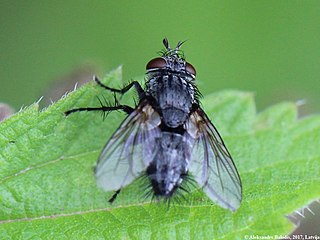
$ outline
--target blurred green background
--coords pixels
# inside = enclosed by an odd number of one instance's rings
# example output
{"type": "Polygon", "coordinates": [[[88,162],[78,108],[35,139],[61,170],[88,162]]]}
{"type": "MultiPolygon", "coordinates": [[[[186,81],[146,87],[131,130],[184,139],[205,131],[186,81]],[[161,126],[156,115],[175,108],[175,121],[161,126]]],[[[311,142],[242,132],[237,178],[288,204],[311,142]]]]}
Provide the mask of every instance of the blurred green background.
{"type": "Polygon", "coordinates": [[[205,94],[227,88],[237,89],[255,92],[258,110],[276,102],[286,100],[295,101],[303,99],[308,101],[301,110],[309,113],[319,112],[320,86],[320,1],[293,1],[153,1],[48,1],[10,1],[2,0],[0,12],[1,26],[1,69],[0,102],[6,102],[18,109],[23,105],[29,105],[44,95],[57,79],[62,79],[84,67],[102,77],[105,73],[122,64],[124,81],[143,76],[146,63],[158,53],[163,47],[161,42],[163,37],[167,37],[172,46],[179,40],[189,40],[182,46],[188,61],[195,66],[200,90],[205,94]]]}

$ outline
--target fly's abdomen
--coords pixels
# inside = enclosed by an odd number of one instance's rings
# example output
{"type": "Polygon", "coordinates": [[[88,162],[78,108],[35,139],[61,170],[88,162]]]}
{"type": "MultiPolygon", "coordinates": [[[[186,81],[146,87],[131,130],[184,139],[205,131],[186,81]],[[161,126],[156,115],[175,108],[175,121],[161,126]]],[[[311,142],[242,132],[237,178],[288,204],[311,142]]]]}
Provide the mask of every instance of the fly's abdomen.
{"type": "Polygon", "coordinates": [[[162,137],[158,139],[158,149],[154,160],[147,169],[147,174],[149,178],[156,197],[170,197],[181,184],[188,171],[188,162],[190,149],[185,144],[183,140],[183,136],[179,134],[175,133],[167,132],[163,132],[162,137]]]}

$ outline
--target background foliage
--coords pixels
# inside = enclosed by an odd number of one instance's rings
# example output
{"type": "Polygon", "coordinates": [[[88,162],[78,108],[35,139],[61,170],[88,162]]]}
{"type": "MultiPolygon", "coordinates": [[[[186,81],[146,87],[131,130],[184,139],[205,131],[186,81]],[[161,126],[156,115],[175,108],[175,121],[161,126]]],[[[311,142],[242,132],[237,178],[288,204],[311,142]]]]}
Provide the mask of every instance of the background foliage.
{"type": "Polygon", "coordinates": [[[124,66],[124,79],[128,80],[144,74],[146,62],[162,48],[161,40],[165,35],[174,46],[178,40],[188,40],[183,47],[188,60],[197,68],[200,88],[205,94],[226,88],[233,88],[254,92],[259,109],[283,100],[292,100],[307,99],[307,104],[302,110],[312,112],[320,110],[320,86],[319,82],[320,76],[320,2],[316,0],[302,1],[298,0],[226,1],[145,1],[108,1],[96,0],[88,2],[83,0],[75,1],[13,1],[1,0],[0,17],[1,34],[0,75],[1,82],[0,93],[0,101],[7,102],[19,109],[22,104],[29,105],[41,96],[45,94],[51,83],[73,70],[87,65],[92,66],[92,71],[100,76],[121,64],[124,66]]]}

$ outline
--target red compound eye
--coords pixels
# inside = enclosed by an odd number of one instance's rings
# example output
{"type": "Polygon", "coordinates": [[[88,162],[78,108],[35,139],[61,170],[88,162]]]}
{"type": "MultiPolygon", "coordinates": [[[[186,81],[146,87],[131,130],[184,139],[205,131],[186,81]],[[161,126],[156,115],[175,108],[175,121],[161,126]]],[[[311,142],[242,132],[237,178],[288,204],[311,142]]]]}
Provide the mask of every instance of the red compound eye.
{"type": "Polygon", "coordinates": [[[167,67],[165,66],[167,65],[165,60],[162,58],[155,58],[151,60],[150,60],[146,66],[146,70],[161,68],[167,67]]]}
{"type": "Polygon", "coordinates": [[[191,74],[195,76],[196,76],[196,71],[194,67],[189,63],[186,63],[185,68],[186,71],[191,74]]]}

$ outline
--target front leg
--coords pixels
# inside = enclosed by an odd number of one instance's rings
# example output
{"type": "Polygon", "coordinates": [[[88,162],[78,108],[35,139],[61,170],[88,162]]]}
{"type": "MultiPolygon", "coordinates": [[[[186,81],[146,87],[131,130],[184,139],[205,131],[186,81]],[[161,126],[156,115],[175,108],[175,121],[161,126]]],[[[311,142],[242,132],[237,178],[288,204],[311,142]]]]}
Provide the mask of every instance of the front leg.
{"type": "Polygon", "coordinates": [[[109,87],[105,85],[95,76],[94,79],[99,86],[103,87],[103,88],[112,92],[117,93],[124,94],[134,86],[138,94],[140,100],[145,97],[145,91],[144,91],[138,81],[133,81],[126,86],[121,89],[117,89],[109,87]]]}

